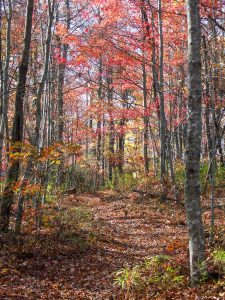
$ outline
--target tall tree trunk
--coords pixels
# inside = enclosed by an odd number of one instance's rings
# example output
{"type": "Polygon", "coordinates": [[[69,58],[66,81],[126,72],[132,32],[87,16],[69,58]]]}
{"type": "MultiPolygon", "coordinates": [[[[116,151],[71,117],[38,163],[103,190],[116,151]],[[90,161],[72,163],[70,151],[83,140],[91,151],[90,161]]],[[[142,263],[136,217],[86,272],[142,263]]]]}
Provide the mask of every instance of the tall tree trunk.
{"type": "Polygon", "coordinates": [[[9,0],[8,3],[8,13],[7,20],[6,41],[6,54],[3,72],[2,77],[2,101],[1,112],[0,133],[0,175],[1,177],[2,168],[2,164],[1,166],[3,152],[4,136],[6,129],[7,131],[8,125],[8,118],[9,86],[9,67],[11,51],[11,35],[12,13],[12,4],[11,0],[9,0]]]}
{"type": "MultiPolygon", "coordinates": [[[[207,98],[207,102],[205,110],[205,114],[206,132],[208,144],[209,166],[209,172],[210,186],[211,190],[210,192],[211,208],[210,241],[211,246],[214,241],[214,234],[215,212],[215,199],[214,195],[215,181],[215,176],[216,156],[215,158],[216,152],[216,146],[215,123],[216,119],[215,114],[215,106],[214,106],[212,93],[208,79],[209,76],[210,82],[213,82],[212,74],[211,69],[209,71],[208,62],[208,53],[206,41],[206,37],[203,35],[204,58],[205,71],[206,81],[205,83],[206,89],[205,93],[207,98]],[[211,113],[211,126],[210,123],[210,111],[211,113]]],[[[207,184],[208,177],[207,175],[206,184],[207,184]]]]}
{"type": "Polygon", "coordinates": [[[113,69],[109,68],[107,76],[107,95],[108,101],[109,121],[109,144],[108,148],[109,152],[109,172],[108,177],[109,175],[109,181],[112,181],[113,177],[113,172],[115,163],[114,162],[115,159],[114,154],[115,134],[114,122],[112,114],[113,106],[113,99],[112,80],[112,70],[113,69]]]}
{"type": "Polygon", "coordinates": [[[3,97],[3,65],[2,48],[2,0],[0,0],[0,116],[2,113],[3,97]]]}
{"type": "Polygon", "coordinates": [[[149,163],[148,150],[148,146],[149,134],[148,130],[149,126],[149,118],[147,114],[147,78],[145,62],[145,57],[142,66],[143,87],[143,98],[144,114],[144,118],[143,116],[144,122],[144,130],[143,139],[144,165],[145,173],[148,174],[149,172],[149,163]]]}
{"type": "MultiPolygon", "coordinates": [[[[15,110],[13,122],[12,137],[12,144],[21,143],[23,139],[23,123],[24,119],[23,112],[23,108],[26,82],[29,63],[30,45],[31,43],[32,21],[34,2],[34,0],[28,0],[27,5],[24,45],[21,62],[19,68],[18,80],[17,84],[15,104],[15,110]]],[[[18,180],[19,174],[19,162],[11,160],[11,165],[8,172],[7,181],[4,190],[1,203],[0,222],[0,231],[7,231],[9,226],[9,221],[14,192],[13,190],[15,182],[18,180]]],[[[18,145],[16,150],[20,152],[20,146],[18,145]]]]}
{"type": "MultiPolygon", "coordinates": [[[[64,104],[63,97],[63,92],[65,77],[66,64],[67,56],[69,45],[67,44],[63,44],[62,49],[62,56],[64,60],[64,62],[59,65],[59,69],[58,88],[58,115],[59,119],[58,130],[58,139],[61,143],[63,140],[63,129],[64,125],[63,118],[63,108],[64,104]]],[[[69,0],[65,0],[66,10],[66,25],[68,31],[70,28],[70,2],[69,0]]]]}
{"type": "Polygon", "coordinates": [[[160,152],[160,157],[161,161],[160,166],[160,179],[162,184],[166,183],[165,182],[166,172],[166,130],[167,126],[166,121],[164,103],[164,69],[163,71],[164,65],[164,50],[163,37],[162,16],[162,5],[161,0],[158,0],[158,9],[159,31],[160,43],[159,52],[159,88],[160,110],[160,147],[161,145],[160,152]]]}
{"type": "MultiPolygon", "coordinates": [[[[97,152],[96,150],[97,156],[98,170],[98,174],[102,173],[101,172],[101,163],[102,149],[101,144],[102,146],[102,131],[101,133],[102,126],[102,122],[101,111],[97,116],[97,152]]],[[[100,103],[104,100],[102,99],[103,93],[103,76],[102,74],[103,70],[102,57],[100,57],[99,62],[99,67],[98,86],[98,98],[99,106],[101,107],[102,104],[100,103]]],[[[100,179],[100,183],[103,176],[99,175],[100,179]]]]}
{"type": "Polygon", "coordinates": [[[205,78],[206,76],[205,83],[205,95],[207,99],[207,101],[205,111],[205,120],[206,130],[207,142],[209,158],[209,164],[211,163],[212,155],[212,150],[211,152],[212,146],[212,141],[210,127],[210,105],[209,101],[210,95],[210,86],[208,78],[209,74],[208,59],[208,54],[206,41],[206,37],[204,35],[203,37],[204,56],[205,78]]]}
{"type": "Polygon", "coordinates": [[[187,217],[189,232],[189,247],[191,280],[194,284],[201,278],[203,270],[205,272],[205,249],[204,234],[201,214],[200,193],[200,165],[201,143],[202,130],[201,117],[202,104],[201,87],[201,35],[199,9],[199,5],[198,0],[187,0],[188,37],[188,62],[189,68],[188,72],[189,78],[189,89],[188,108],[189,112],[188,119],[187,144],[186,149],[186,163],[185,174],[186,178],[185,183],[185,200],[187,217]]]}
{"type": "Polygon", "coordinates": [[[143,47],[142,54],[143,56],[142,67],[143,93],[143,100],[144,114],[143,119],[144,123],[143,142],[144,163],[145,174],[149,174],[149,163],[148,150],[149,134],[148,130],[149,124],[149,118],[147,114],[147,106],[148,108],[147,97],[148,93],[147,92],[147,83],[146,62],[147,59],[146,54],[146,45],[147,47],[146,38],[147,34],[149,39],[150,31],[147,14],[145,9],[145,5],[144,0],[142,0],[141,11],[143,27],[143,47]]]}
{"type": "MultiPolygon", "coordinates": [[[[124,126],[126,122],[126,118],[122,117],[119,122],[120,127],[121,131],[120,133],[119,131],[118,144],[118,170],[120,174],[123,174],[124,170],[124,159],[125,143],[125,139],[124,126]]],[[[124,108],[129,108],[127,107],[128,95],[128,90],[126,90],[123,95],[123,99],[122,106],[124,108]]]]}
{"type": "Polygon", "coordinates": [[[55,2],[55,0],[52,1],[52,4],[49,0],[48,3],[49,14],[48,25],[46,40],[45,45],[45,55],[44,68],[41,80],[38,88],[36,100],[36,126],[35,130],[36,134],[36,144],[38,148],[42,148],[41,147],[43,143],[42,139],[40,138],[41,128],[43,125],[42,126],[41,122],[46,122],[43,119],[41,105],[41,99],[44,89],[45,84],[48,76],[49,66],[50,52],[51,48],[52,28],[54,16],[55,2]]]}
{"type": "MultiPolygon", "coordinates": [[[[58,140],[59,142],[63,142],[64,121],[64,86],[65,80],[66,64],[69,45],[64,43],[59,45],[60,49],[62,46],[62,54],[63,62],[59,64],[58,85],[58,140]]],[[[66,12],[66,17],[65,15],[67,31],[68,30],[69,32],[70,26],[70,0],[65,0],[66,12]]],[[[63,166],[63,159],[61,159],[61,164],[59,165],[58,172],[58,176],[57,180],[59,185],[61,185],[63,181],[63,176],[62,172],[63,166]]]]}

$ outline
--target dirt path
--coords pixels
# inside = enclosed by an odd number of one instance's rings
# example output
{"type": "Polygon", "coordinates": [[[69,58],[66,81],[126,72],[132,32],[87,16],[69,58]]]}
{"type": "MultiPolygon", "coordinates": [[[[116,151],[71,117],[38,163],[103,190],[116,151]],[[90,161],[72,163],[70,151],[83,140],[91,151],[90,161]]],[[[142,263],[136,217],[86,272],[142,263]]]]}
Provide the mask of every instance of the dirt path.
{"type": "MultiPolygon", "coordinates": [[[[76,252],[70,249],[60,251],[60,245],[56,246],[54,251],[50,250],[40,257],[33,256],[22,258],[11,254],[2,261],[3,272],[1,271],[0,299],[73,299],[94,300],[119,299],[118,292],[113,284],[114,273],[120,268],[136,264],[146,257],[164,253],[176,256],[176,260],[187,265],[187,242],[184,209],[173,202],[165,204],[160,204],[152,199],[144,199],[135,194],[130,195],[121,199],[117,196],[102,192],[95,195],[85,195],[77,197],[71,196],[65,199],[65,206],[81,204],[88,206],[93,212],[95,221],[98,226],[96,240],[91,247],[80,252],[76,252]],[[8,265],[4,264],[8,258],[8,265]]],[[[46,245],[50,242],[46,238],[46,245]]]]}

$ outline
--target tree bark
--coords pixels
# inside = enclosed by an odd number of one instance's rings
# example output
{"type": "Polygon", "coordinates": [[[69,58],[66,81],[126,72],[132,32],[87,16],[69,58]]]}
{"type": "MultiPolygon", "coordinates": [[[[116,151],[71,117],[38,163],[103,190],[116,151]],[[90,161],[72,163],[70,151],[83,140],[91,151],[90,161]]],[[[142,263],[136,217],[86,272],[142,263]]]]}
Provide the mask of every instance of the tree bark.
{"type": "Polygon", "coordinates": [[[1,163],[2,161],[3,150],[4,140],[4,136],[5,132],[8,127],[8,116],[9,94],[9,69],[11,50],[11,36],[12,14],[12,4],[11,0],[9,0],[8,3],[8,13],[7,20],[6,41],[6,54],[3,72],[2,77],[2,98],[1,113],[0,134],[0,175],[1,177],[2,167],[1,163]]]}
{"type": "Polygon", "coordinates": [[[109,161],[108,172],[109,181],[113,182],[112,181],[113,177],[113,172],[115,164],[114,161],[115,159],[114,154],[115,134],[114,122],[112,114],[113,106],[113,98],[112,79],[112,70],[113,69],[109,68],[107,76],[107,91],[109,118],[109,143],[108,147],[109,153],[109,161]]]}
{"type": "Polygon", "coordinates": [[[35,138],[37,147],[41,149],[43,142],[41,138],[41,127],[44,127],[43,126],[42,122],[46,122],[43,119],[41,107],[41,99],[44,89],[45,84],[48,76],[49,66],[50,52],[51,48],[52,28],[54,16],[55,2],[55,0],[53,0],[51,5],[50,1],[48,1],[49,16],[47,33],[45,45],[45,55],[44,68],[42,76],[41,81],[38,88],[36,100],[36,129],[35,127],[36,134],[35,138]]]}
{"type": "MultiPolygon", "coordinates": [[[[69,45],[67,44],[63,44],[62,48],[62,56],[64,60],[64,62],[59,65],[59,69],[58,88],[58,115],[59,119],[58,130],[58,139],[61,143],[63,140],[63,131],[64,127],[63,116],[64,99],[63,91],[65,78],[66,64],[67,56],[69,45]]],[[[70,2],[69,0],[65,0],[66,10],[66,25],[68,31],[70,28],[70,2]]]]}
{"type": "Polygon", "coordinates": [[[198,282],[206,269],[205,264],[205,249],[204,234],[201,214],[200,193],[200,165],[201,143],[202,130],[201,117],[202,104],[201,81],[201,35],[199,9],[199,5],[198,0],[187,0],[188,37],[188,71],[189,79],[188,118],[188,122],[185,175],[186,176],[185,185],[185,200],[187,217],[189,232],[189,244],[190,266],[190,272],[192,283],[198,282]]]}
{"type": "MultiPolygon", "coordinates": [[[[124,159],[125,143],[125,139],[124,126],[126,123],[126,118],[122,117],[119,122],[119,124],[121,131],[119,134],[118,141],[118,168],[119,174],[123,174],[124,172],[124,159]]],[[[126,109],[129,107],[127,107],[128,97],[128,90],[126,90],[123,95],[123,98],[122,107],[126,109]]]]}
{"type": "Polygon", "coordinates": [[[150,34],[150,30],[148,20],[147,14],[145,8],[145,4],[143,0],[142,1],[141,9],[143,28],[143,48],[142,53],[143,57],[142,66],[142,78],[143,100],[144,114],[143,119],[144,123],[143,140],[144,165],[145,173],[146,174],[150,173],[149,172],[149,161],[148,152],[149,134],[148,130],[149,124],[149,118],[147,114],[147,106],[148,108],[147,98],[148,94],[147,89],[147,81],[146,62],[146,58],[147,60],[146,53],[146,49],[145,49],[147,45],[146,40],[146,36],[150,34]]]}
{"type": "MultiPolygon", "coordinates": [[[[96,152],[98,168],[98,174],[101,173],[101,156],[103,155],[102,152],[102,131],[101,133],[102,127],[102,120],[101,113],[100,113],[98,114],[97,115],[97,148],[96,152]]],[[[99,67],[98,86],[98,100],[100,107],[103,100],[102,98],[103,94],[103,74],[102,76],[103,68],[102,57],[100,57],[99,62],[99,67]]],[[[103,176],[99,175],[100,182],[102,181],[102,177],[103,176]]]]}
{"type": "MultiPolygon", "coordinates": [[[[25,90],[27,76],[29,61],[30,48],[32,31],[32,18],[33,14],[34,0],[28,0],[27,5],[25,31],[24,45],[21,62],[19,68],[19,72],[16,92],[15,107],[14,117],[13,121],[12,138],[12,145],[18,145],[16,151],[20,151],[19,143],[21,143],[23,139],[23,124],[24,118],[23,113],[23,109],[25,90]]],[[[14,186],[19,176],[19,161],[13,161],[13,159],[10,163],[11,165],[8,173],[6,185],[3,194],[1,203],[0,222],[0,231],[7,231],[9,227],[9,221],[14,192],[14,186]]]]}
{"type": "Polygon", "coordinates": [[[158,3],[158,9],[159,31],[159,36],[160,40],[159,45],[160,43],[159,52],[159,88],[160,110],[160,146],[161,144],[160,153],[160,157],[161,161],[160,166],[160,179],[162,184],[165,184],[166,170],[166,130],[167,126],[166,122],[164,102],[164,69],[163,71],[164,65],[164,52],[163,37],[162,16],[162,7],[161,0],[159,0],[158,3]]]}

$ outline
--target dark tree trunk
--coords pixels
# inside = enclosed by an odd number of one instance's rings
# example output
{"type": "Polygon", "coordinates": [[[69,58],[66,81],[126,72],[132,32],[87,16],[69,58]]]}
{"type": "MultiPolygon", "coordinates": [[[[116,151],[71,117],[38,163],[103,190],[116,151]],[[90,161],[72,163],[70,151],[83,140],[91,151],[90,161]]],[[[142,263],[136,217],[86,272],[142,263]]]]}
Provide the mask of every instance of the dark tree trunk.
{"type": "MultiPolygon", "coordinates": [[[[58,88],[58,115],[59,119],[58,130],[58,139],[61,143],[63,140],[63,131],[64,127],[63,116],[63,112],[64,102],[63,91],[65,78],[66,64],[67,56],[69,45],[67,44],[63,44],[62,47],[62,56],[64,60],[64,62],[59,65],[59,69],[58,88]]],[[[68,31],[70,28],[70,2],[69,0],[65,0],[66,10],[66,25],[68,31]]]]}
{"type": "Polygon", "coordinates": [[[143,57],[142,66],[142,72],[143,100],[144,114],[143,119],[144,123],[143,140],[144,165],[145,173],[146,174],[150,173],[149,172],[149,162],[148,151],[149,133],[148,128],[149,130],[149,118],[147,114],[147,106],[148,108],[147,98],[148,94],[147,89],[147,77],[146,66],[147,56],[146,49],[145,49],[147,44],[146,37],[150,35],[150,28],[147,15],[145,8],[145,5],[144,0],[142,0],[141,11],[143,24],[145,24],[143,32],[143,48],[142,53],[143,57]]]}
{"type": "MultiPolygon", "coordinates": [[[[119,154],[118,161],[118,170],[120,174],[123,174],[124,170],[124,159],[125,141],[124,126],[126,122],[126,118],[122,117],[124,118],[121,118],[119,123],[121,130],[120,134],[119,132],[118,145],[118,150],[119,154]]],[[[123,108],[127,108],[128,95],[128,91],[125,91],[123,97],[123,102],[122,104],[123,108]]]]}
{"type": "MultiPolygon", "coordinates": [[[[26,19],[25,32],[24,45],[21,62],[19,68],[18,80],[17,84],[15,104],[15,110],[13,122],[12,137],[12,145],[17,145],[17,149],[14,151],[20,151],[20,147],[19,143],[21,143],[23,139],[23,124],[24,118],[23,113],[23,109],[25,90],[26,81],[29,62],[29,57],[31,40],[33,8],[34,4],[34,0],[28,0],[27,5],[26,19]]],[[[11,165],[8,173],[6,185],[3,194],[1,203],[0,222],[0,231],[7,231],[9,226],[9,221],[11,208],[13,201],[13,197],[14,193],[13,188],[15,183],[18,179],[19,175],[19,161],[10,161],[11,165]]]]}
{"type": "Polygon", "coordinates": [[[164,52],[163,37],[162,16],[162,7],[161,0],[158,0],[158,9],[159,31],[160,44],[159,55],[159,88],[160,110],[160,157],[161,161],[160,166],[160,179],[162,184],[165,184],[166,170],[166,133],[167,127],[165,114],[164,95],[164,52]]]}

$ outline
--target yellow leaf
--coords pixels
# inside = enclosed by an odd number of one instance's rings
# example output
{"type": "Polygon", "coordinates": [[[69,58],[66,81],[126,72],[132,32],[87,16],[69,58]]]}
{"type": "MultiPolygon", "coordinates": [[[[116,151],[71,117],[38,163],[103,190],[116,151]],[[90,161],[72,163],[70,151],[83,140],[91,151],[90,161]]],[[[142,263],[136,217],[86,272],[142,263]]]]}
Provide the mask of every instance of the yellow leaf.
{"type": "Polygon", "coordinates": [[[6,274],[10,272],[10,269],[6,268],[3,268],[0,272],[2,274],[6,274]]]}

